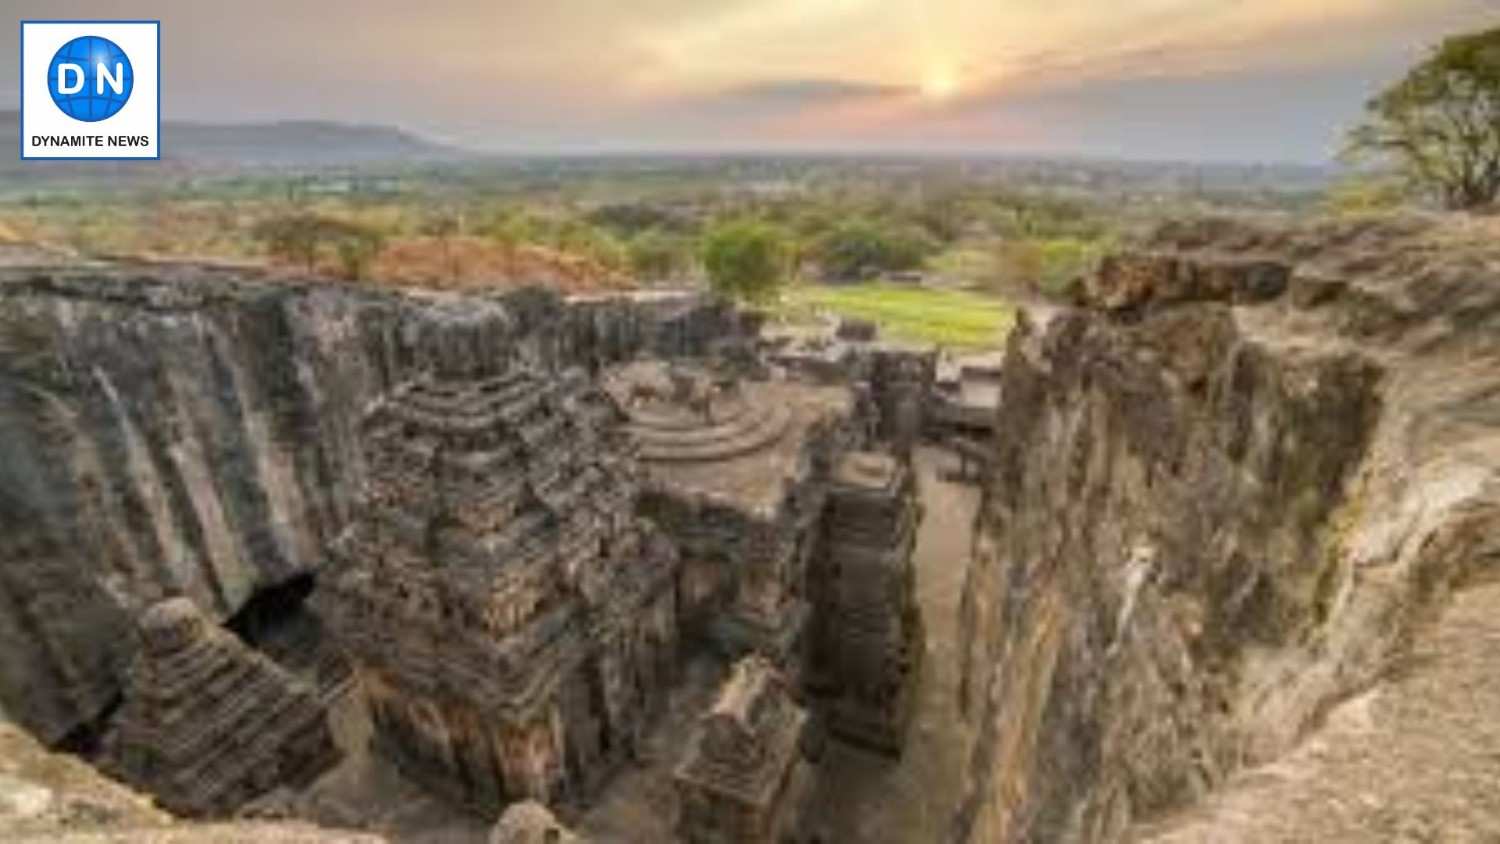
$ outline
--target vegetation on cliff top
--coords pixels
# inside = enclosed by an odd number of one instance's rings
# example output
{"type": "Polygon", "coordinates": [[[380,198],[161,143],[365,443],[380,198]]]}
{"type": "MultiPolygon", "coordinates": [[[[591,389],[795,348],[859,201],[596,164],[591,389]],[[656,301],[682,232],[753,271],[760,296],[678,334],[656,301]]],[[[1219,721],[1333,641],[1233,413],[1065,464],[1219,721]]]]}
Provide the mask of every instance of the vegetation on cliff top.
{"type": "Polygon", "coordinates": [[[1492,205],[1500,195],[1500,26],[1489,30],[1448,38],[1402,79],[1368,102],[1368,120],[1350,133],[1348,153],[1354,160],[1371,159],[1390,166],[1416,192],[1436,196],[1446,208],[1468,210],[1492,205]]]}

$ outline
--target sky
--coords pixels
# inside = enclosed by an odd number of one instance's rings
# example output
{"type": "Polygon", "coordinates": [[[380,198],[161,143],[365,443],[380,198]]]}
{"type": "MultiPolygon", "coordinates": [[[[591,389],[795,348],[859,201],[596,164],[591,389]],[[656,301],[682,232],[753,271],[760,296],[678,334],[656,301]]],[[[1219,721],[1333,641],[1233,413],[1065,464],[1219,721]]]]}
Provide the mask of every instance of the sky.
{"type": "MultiPolygon", "coordinates": [[[[228,122],[310,118],[395,125],[430,138],[480,150],[511,152],[866,152],[1076,156],[1157,160],[1322,162],[1336,153],[1342,129],[1357,121],[1363,103],[1446,34],[1500,25],[1500,0],[535,0],[304,0],[121,2],[110,0],[0,0],[17,18],[160,18],[164,119],[228,122]]],[[[0,107],[15,108],[18,44],[0,41],[0,107]]]]}

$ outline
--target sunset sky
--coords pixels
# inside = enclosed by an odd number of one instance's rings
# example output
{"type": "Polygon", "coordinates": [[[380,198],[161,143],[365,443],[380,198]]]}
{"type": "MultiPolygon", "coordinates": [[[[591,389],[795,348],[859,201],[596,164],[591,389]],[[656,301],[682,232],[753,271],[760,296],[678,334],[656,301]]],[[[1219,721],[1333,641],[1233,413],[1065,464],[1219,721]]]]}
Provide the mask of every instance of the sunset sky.
{"type": "MultiPolygon", "coordinates": [[[[161,18],[165,118],[222,121],[316,118],[392,124],[459,145],[498,151],[870,151],[1082,155],[1150,159],[1322,161],[1336,148],[1339,130],[1355,118],[1363,101],[1446,33],[1500,24],[1500,0],[553,0],[523,3],[500,0],[300,0],[296,2],[89,2],[6,0],[18,18],[161,18]]],[[[0,105],[15,107],[15,36],[0,46],[0,105]]]]}

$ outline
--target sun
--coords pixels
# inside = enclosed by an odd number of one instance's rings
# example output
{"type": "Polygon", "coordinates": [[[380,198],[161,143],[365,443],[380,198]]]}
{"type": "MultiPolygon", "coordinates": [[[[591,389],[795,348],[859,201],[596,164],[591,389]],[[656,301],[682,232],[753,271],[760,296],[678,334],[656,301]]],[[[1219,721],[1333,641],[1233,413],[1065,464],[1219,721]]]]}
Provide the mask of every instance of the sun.
{"type": "Polygon", "coordinates": [[[928,71],[921,84],[922,95],[930,100],[939,101],[950,99],[958,92],[959,86],[958,79],[950,69],[939,67],[928,71]]]}

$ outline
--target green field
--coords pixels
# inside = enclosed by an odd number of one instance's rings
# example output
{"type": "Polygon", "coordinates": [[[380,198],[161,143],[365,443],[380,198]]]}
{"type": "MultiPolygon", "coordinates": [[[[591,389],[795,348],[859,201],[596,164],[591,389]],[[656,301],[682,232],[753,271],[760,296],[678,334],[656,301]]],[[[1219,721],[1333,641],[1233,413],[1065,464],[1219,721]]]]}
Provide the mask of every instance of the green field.
{"type": "Polygon", "coordinates": [[[820,313],[871,320],[879,324],[883,335],[891,339],[961,348],[982,348],[999,346],[1014,321],[1015,308],[997,298],[973,292],[882,283],[867,283],[843,286],[799,284],[788,289],[783,301],[783,316],[794,321],[810,319],[820,313]]]}

